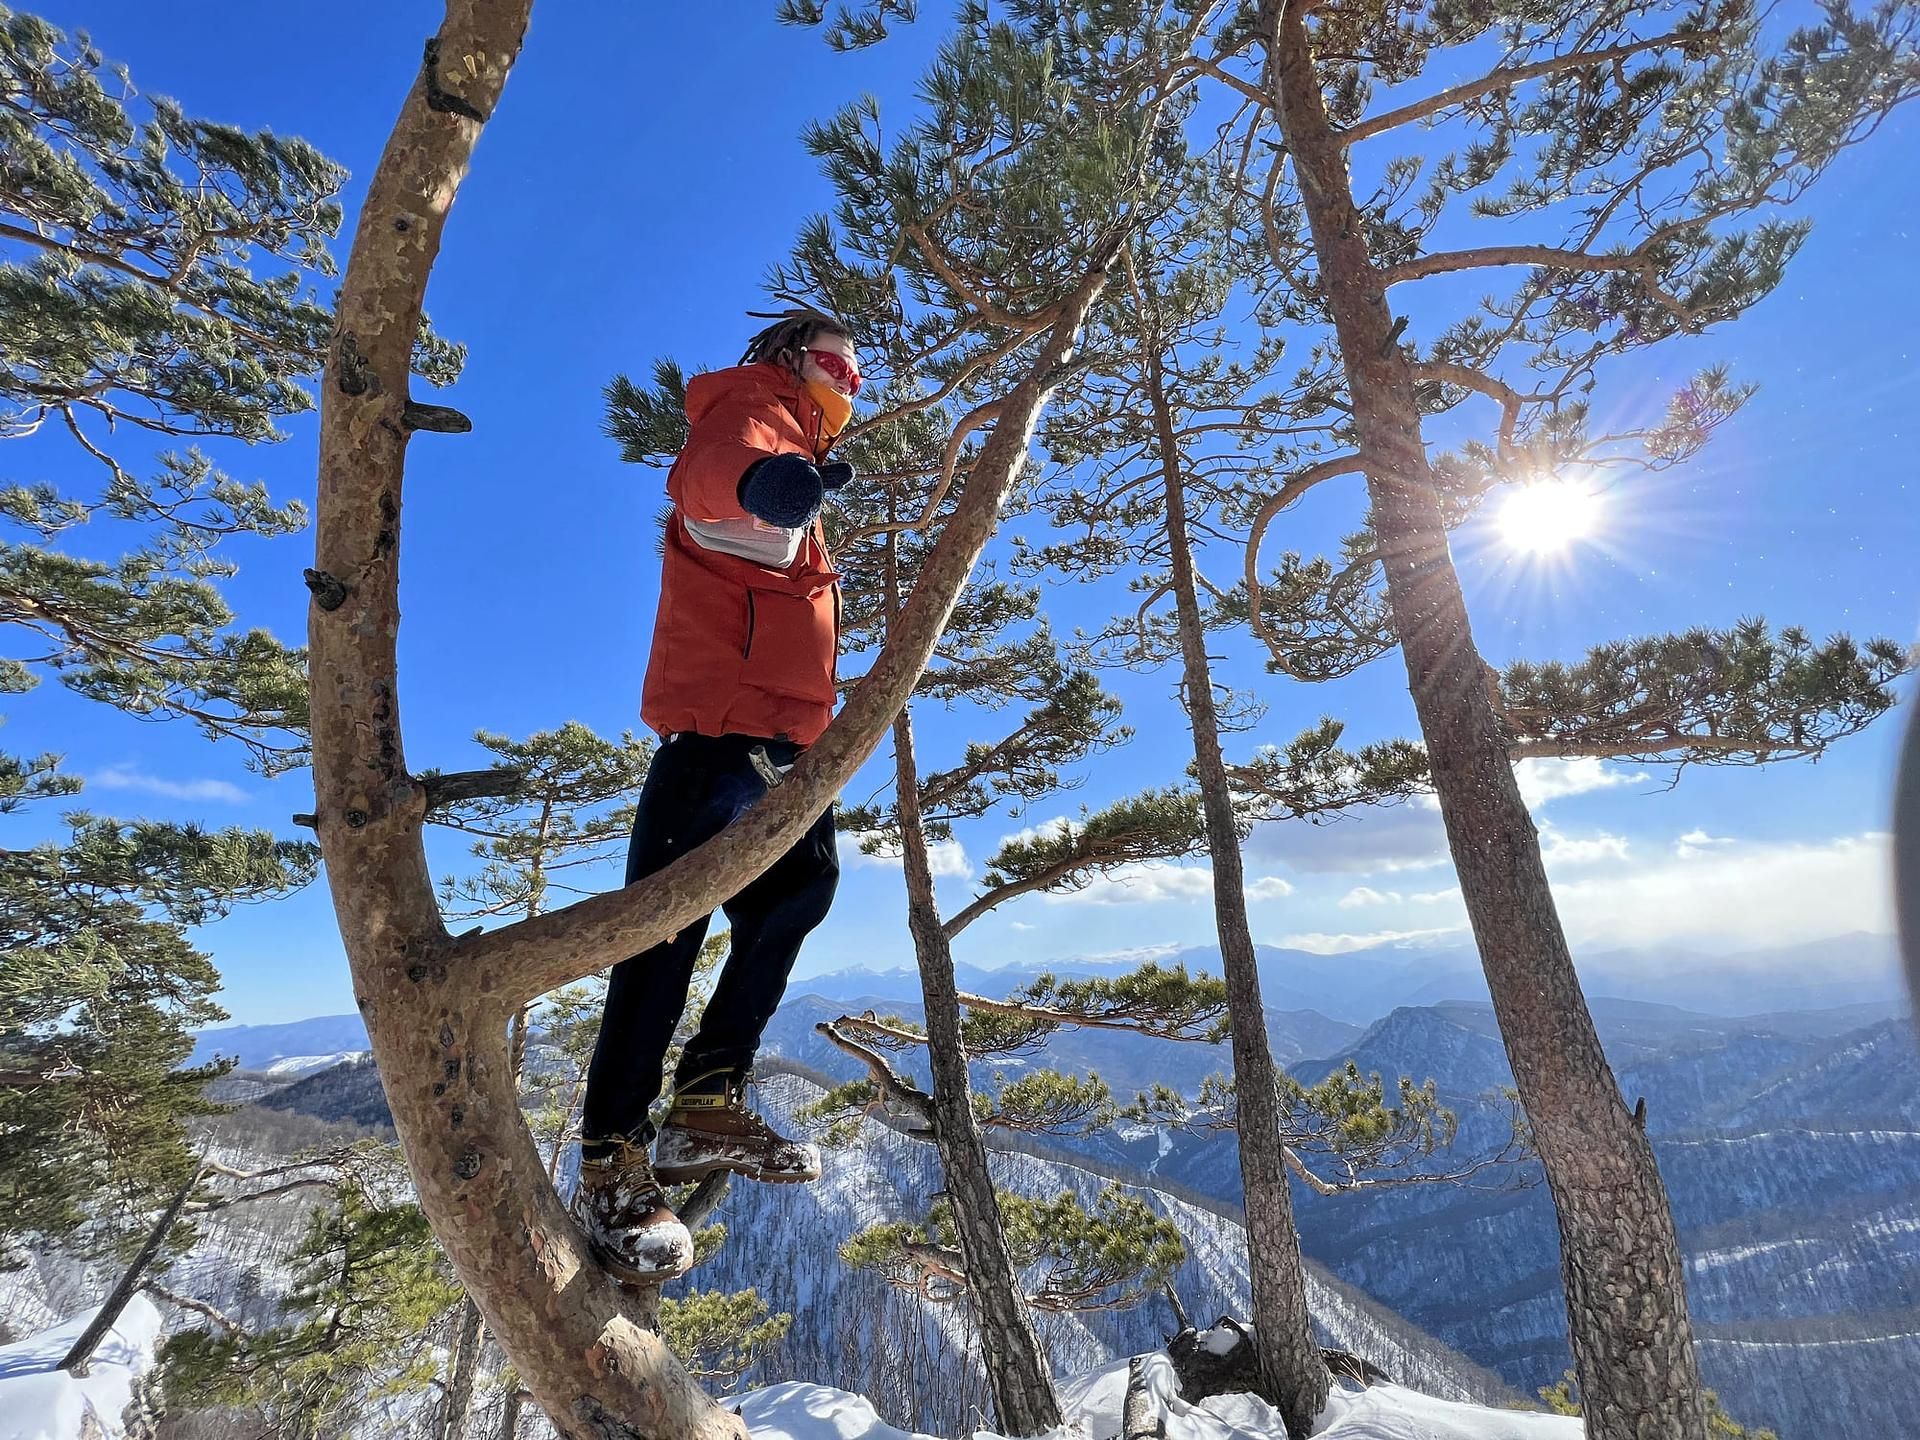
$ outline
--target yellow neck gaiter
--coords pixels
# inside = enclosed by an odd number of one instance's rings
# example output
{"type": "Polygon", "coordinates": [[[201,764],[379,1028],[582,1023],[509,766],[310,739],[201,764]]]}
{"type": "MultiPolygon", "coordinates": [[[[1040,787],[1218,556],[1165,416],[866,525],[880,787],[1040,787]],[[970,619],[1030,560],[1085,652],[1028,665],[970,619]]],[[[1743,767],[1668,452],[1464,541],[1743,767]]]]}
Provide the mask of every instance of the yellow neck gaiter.
{"type": "Polygon", "coordinates": [[[809,379],[802,382],[810,396],[821,409],[823,416],[823,438],[829,440],[837,438],[849,421],[852,413],[852,400],[825,383],[809,379]]]}

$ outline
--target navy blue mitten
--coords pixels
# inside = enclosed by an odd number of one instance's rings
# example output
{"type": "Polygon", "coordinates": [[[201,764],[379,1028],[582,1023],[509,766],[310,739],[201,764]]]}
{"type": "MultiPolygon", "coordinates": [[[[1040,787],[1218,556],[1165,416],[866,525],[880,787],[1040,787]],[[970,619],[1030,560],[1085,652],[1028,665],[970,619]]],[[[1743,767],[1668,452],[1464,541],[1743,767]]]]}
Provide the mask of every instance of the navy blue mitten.
{"type": "Polygon", "coordinates": [[[824,490],[821,472],[802,455],[782,454],[759,460],[749,467],[740,480],[738,499],[748,513],[769,524],[791,529],[800,528],[810,523],[821,507],[824,490]]]}
{"type": "Polygon", "coordinates": [[[851,483],[856,476],[856,471],[851,463],[843,461],[831,461],[818,467],[824,487],[829,490],[838,490],[851,483]]]}

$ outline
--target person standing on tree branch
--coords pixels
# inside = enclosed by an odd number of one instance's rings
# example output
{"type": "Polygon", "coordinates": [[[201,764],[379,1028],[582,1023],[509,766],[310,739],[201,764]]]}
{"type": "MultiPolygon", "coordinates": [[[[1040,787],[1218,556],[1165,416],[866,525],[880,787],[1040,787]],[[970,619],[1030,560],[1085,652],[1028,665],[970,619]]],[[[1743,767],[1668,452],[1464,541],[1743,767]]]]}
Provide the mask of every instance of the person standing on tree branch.
{"type": "MultiPolygon", "coordinates": [[[[824,495],[853,479],[852,466],[826,457],[848,421],[861,380],[853,345],[840,323],[817,311],[788,311],[752,339],[739,366],[694,377],[686,387],[689,436],[670,473],[661,594],[642,701],[642,717],[661,737],[638,803],[624,881],[631,885],[716,835],[762,798],[828,725],[835,701],[840,597],[819,517],[824,495]]],[[[812,1181],[820,1174],[817,1148],[782,1137],[746,1106],[745,1088],[762,1034],[779,1003],[802,941],[827,915],[839,873],[831,808],[773,866],[725,904],[732,944],[697,1032],[681,1054],[666,1115],[656,1136],[648,1112],[661,1093],[666,1054],[682,1017],[707,919],[614,968],[584,1097],[581,1179],[571,1208],[609,1270],[633,1283],[656,1284],[690,1269],[694,1247],[661,1188],[725,1171],[768,1182],[812,1181]]]]}

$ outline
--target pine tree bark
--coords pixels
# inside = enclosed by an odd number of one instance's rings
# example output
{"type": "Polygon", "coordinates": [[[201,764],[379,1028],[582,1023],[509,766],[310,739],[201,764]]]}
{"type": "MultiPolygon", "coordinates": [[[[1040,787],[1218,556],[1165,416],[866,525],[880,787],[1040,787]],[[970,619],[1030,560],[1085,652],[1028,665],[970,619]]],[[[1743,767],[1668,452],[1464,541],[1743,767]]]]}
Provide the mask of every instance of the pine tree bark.
{"type": "Polygon", "coordinates": [[[1245,899],[1243,868],[1193,567],[1181,460],[1159,360],[1149,346],[1147,381],[1162,465],[1170,565],[1183,663],[1183,680],[1213,879],[1214,908],[1229,1009],[1255,1350],[1265,1393],[1280,1412],[1292,1440],[1308,1436],[1327,1402],[1331,1381],[1311,1329],[1299,1237],[1288,1187],[1280,1120],[1278,1071],[1271,1050],[1245,899]]]}
{"type": "Polygon", "coordinates": [[[442,1411],[440,1429],[442,1440],[464,1440],[471,1414],[473,1395],[483,1334],[482,1319],[478,1308],[469,1297],[464,1303],[453,1347],[453,1362],[442,1411]]]}
{"type": "Polygon", "coordinates": [[[967,489],[932,549],[894,637],[832,725],[770,799],[722,835],[641,884],[455,941],[442,922],[422,842],[427,789],[405,768],[397,691],[398,565],[405,453],[415,413],[408,399],[409,362],[426,285],[453,197],[518,52],[532,0],[451,0],[370,183],[345,273],[322,391],[315,573],[308,634],[317,830],[359,1005],[420,1204],[490,1330],[526,1386],[566,1440],[717,1440],[745,1435],[741,1423],[706,1397],[643,1319],[642,1296],[622,1289],[593,1260],[548,1180],[519,1108],[508,1035],[513,1012],[537,996],[647,948],[720,903],[785,852],[851,777],[908,699],[1023,462],[1036,423],[1106,276],[1097,262],[1065,301],[975,462],[967,489]]]}
{"type": "Polygon", "coordinates": [[[1569,1325],[1588,1434],[1594,1440],[1703,1440],[1706,1433],[1681,1257],[1666,1195],[1647,1139],[1628,1112],[1599,1042],[1554,904],[1532,818],[1521,796],[1504,734],[1487,689],[1426,454],[1412,378],[1352,194],[1343,152],[1329,122],[1304,20],[1305,4],[1263,0],[1269,95],[1291,158],[1318,257],[1320,287],[1338,335],[1396,629],[1428,750],[1450,848],[1510,1061],[1557,1209],[1569,1325]]]}
{"type": "Polygon", "coordinates": [[[932,1082],[932,1126],[982,1346],[984,1364],[1002,1431],[1011,1436],[1039,1435],[1062,1424],[1059,1403],[1004,1232],[985,1147],[973,1110],[954,963],[938,911],[919,801],[918,778],[910,717],[904,709],[894,722],[896,769],[896,815],[902,844],[910,930],[921,975],[932,1082]]]}

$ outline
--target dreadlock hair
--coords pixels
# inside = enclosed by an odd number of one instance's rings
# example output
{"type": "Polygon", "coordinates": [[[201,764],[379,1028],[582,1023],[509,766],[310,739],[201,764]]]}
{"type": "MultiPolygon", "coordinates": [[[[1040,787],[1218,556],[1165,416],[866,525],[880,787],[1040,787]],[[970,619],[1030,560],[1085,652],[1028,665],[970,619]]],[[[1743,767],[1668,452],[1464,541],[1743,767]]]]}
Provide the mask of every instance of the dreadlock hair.
{"type": "Polygon", "coordinates": [[[774,321],[752,337],[739,363],[743,365],[775,361],[797,371],[801,352],[815,339],[824,334],[851,340],[849,330],[844,323],[821,311],[807,307],[796,307],[782,312],[747,312],[751,318],[770,319],[774,321]]]}

